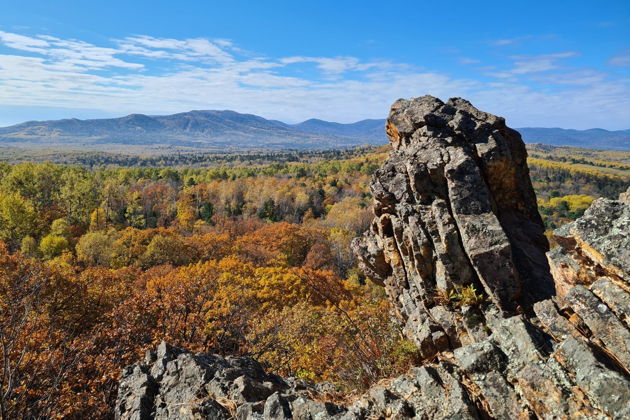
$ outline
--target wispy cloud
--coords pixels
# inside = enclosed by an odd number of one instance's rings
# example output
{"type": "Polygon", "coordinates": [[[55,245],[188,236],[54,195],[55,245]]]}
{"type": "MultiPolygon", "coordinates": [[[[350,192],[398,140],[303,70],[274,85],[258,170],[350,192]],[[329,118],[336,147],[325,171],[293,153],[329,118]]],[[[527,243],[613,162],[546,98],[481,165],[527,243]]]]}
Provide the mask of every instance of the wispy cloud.
{"type": "Polygon", "coordinates": [[[62,63],[69,69],[76,67],[81,67],[90,69],[106,67],[117,67],[131,69],[138,69],[144,66],[138,63],[126,62],[114,56],[120,52],[117,49],[100,47],[81,41],[75,40],[65,40],[50,36],[44,35],[33,37],[29,37],[0,31],[0,40],[8,47],[18,50],[41,54],[58,63],[62,63]]]}
{"type": "Polygon", "coordinates": [[[531,55],[524,55],[510,56],[509,58],[512,62],[512,67],[507,69],[498,70],[493,70],[486,72],[487,75],[499,78],[514,78],[517,76],[546,72],[563,68],[560,60],[579,56],[578,52],[560,52],[562,53],[531,55]]]}
{"type": "Polygon", "coordinates": [[[480,63],[480,60],[467,57],[460,57],[458,61],[459,61],[460,64],[466,64],[464,65],[471,64],[476,64],[480,63]]]}
{"type": "Polygon", "coordinates": [[[605,73],[598,71],[585,69],[583,70],[571,70],[560,72],[552,72],[543,74],[539,74],[532,76],[532,80],[547,85],[571,85],[594,86],[606,82],[608,77],[605,73]]]}
{"type": "Polygon", "coordinates": [[[612,66],[622,67],[626,67],[630,66],[630,50],[626,50],[620,55],[616,56],[612,58],[608,61],[608,64],[612,66]]]}
{"type": "Polygon", "coordinates": [[[180,40],[174,39],[157,38],[148,36],[140,36],[136,37],[130,37],[118,42],[119,46],[119,52],[129,54],[137,55],[154,58],[166,58],[191,61],[194,60],[209,60],[217,63],[228,64],[234,62],[234,58],[228,51],[232,46],[231,42],[224,40],[220,40],[213,42],[206,39],[200,38],[180,40]]]}
{"type": "Polygon", "coordinates": [[[45,52],[46,48],[50,46],[50,43],[43,39],[39,38],[35,38],[24,36],[19,34],[11,33],[0,31],[0,40],[8,47],[20,50],[34,52],[45,52]]]}
{"type": "MultiPolygon", "coordinates": [[[[488,111],[507,116],[513,126],[548,125],[575,127],[603,126],[609,128],[630,126],[630,90],[628,84],[602,73],[567,66],[566,60],[577,56],[576,51],[551,54],[510,56],[508,67],[482,70],[485,76],[469,73],[469,77],[453,77],[435,70],[426,70],[404,63],[382,60],[366,60],[351,56],[331,57],[290,56],[286,57],[267,57],[244,51],[230,40],[197,38],[185,39],[163,38],[141,35],[111,40],[106,46],[45,35],[28,36],[16,33],[0,32],[0,45],[5,53],[0,53],[0,106],[51,107],[100,110],[110,114],[179,112],[191,109],[233,109],[288,121],[297,121],[313,117],[345,122],[382,117],[396,98],[430,94],[444,98],[462,95],[488,111]]],[[[461,64],[478,64],[476,59],[461,57],[461,64]]]]}
{"type": "Polygon", "coordinates": [[[491,41],[490,40],[490,44],[496,46],[504,46],[513,45],[525,40],[533,38],[532,37],[532,35],[525,35],[520,37],[500,39],[491,41]]]}
{"type": "Polygon", "coordinates": [[[530,55],[514,56],[511,58],[515,60],[515,65],[511,72],[515,74],[523,74],[541,72],[558,69],[560,59],[575,57],[579,55],[577,52],[564,52],[562,53],[535,55],[530,55]]]}

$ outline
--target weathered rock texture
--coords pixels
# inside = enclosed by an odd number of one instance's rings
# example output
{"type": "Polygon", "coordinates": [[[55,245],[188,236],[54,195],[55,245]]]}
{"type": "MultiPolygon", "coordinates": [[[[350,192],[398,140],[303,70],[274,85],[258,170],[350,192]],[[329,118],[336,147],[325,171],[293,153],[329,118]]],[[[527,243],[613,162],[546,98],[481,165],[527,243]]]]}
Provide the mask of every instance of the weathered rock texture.
{"type": "Polygon", "coordinates": [[[267,374],[253,359],[189,353],[163,343],[155,353],[149,352],[145,360],[125,369],[121,379],[116,411],[117,419],[290,419],[574,419],[630,419],[630,289],[629,284],[630,214],[630,190],[618,200],[597,200],[581,219],[554,232],[561,246],[548,254],[555,279],[551,278],[545,255],[547,248],[527,171],[525,150],[518,134],[506,127],[503,119],[479,111],[460,98],[445,103],[429,96],[407,101],[399,101],[393,106],[387,128],[394,150],[372,181],[376,216],[371,231],[353,243],[367,275],[385,286],[407,335],[417,343],[425,358],[424,364],[383,385],[376,386],[350,404],[329,403],[328,385],[317,385],[267,374]],[[459,290],[471,283],[489,297],[482,304],[469,305],[434,298],[440,290],[459,290]],[[554,279],[561,294],[554,294],[554,279]]]}
{"type": "Polygon", "coordinates": [[[554,232],[554,237],[561,246],[553,250],[549,255],[552,271],[558,287],[558,293],[564,295],[569,292],[570,288],[577,284],[588,285],[603,275],[624,284],[623,279],[630,279],[630,211],[630,187],[627,192],[621,194],[619,200],[597,199],[579,220],[561,227],[554,232]]]}
{"type": "Polygon", "coordinates": [[[206,354],[196,355],[163,342],[156,351],[148,351],[144,361],[127,367],[122,374],[116,406],[116,419],[190,419],[271,418],[278,419],[291,418],[292,413],[315,411],[321,414],[334,414],[342,409],[332,404],[313,401],[308,395],[318,394],[321,387],[298,380],[286,380],[271,374],[267,374],[255,360],[245,357],[228,357],[206,354]]]}
{"type": "Polygon", "coordinates": [[[436,327],[431,312],[435,298],[442,291],[460,290],[468,285],[484,291],[494,304],[507,313],[514,313],[518,306],[526,307],[555,293],[545,254],[549,249],[528,171],[525,146],[517,132],[507,127],[503,118],[479,111],[466,100],[455,98],[445,103],[430,95],[410,100],[399,100],[392,107],[387,123],[387,132],[394,150],[373,178],[371,186],[375,201],[374,208],[375,217],[370,231],[352,244],[366,275],[384,286],[406,328],[407,335],[430,353],[443,348],[439,342],[444,332],[436,327]]]}

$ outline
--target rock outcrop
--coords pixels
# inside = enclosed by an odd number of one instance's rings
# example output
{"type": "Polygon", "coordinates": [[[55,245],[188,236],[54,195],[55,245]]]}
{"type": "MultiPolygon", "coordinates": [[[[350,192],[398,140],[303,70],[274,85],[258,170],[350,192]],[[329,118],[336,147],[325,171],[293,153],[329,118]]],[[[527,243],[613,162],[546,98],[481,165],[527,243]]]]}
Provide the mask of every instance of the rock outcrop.
{"type": "Polygon", "coordinates": [[[579,284],[589,285],[602,276],[618,280],[623,285],[623,279],[630,279],[630,211],[630,187],[627,192],[621,194],[619,200],[599,199],[593,202],[582,217],[577,221],[563,226],[554,232],[554,238],[560,245],[549,254],[551,268],[558,287],[558,294],[566,295],[572,287],[579,284]]]}
{"type": "Polygon", "coordinates": [[[144,360],[126,368],[122,374],[115,411],[117,419],[229,419],[234,418],[247,419],[254,418],[277,419],[291,418],[292,413],[311,412],[323,413],[332,415],[343,410],[333,404],[312,400],[309,395],[318,395],[325,386],[317,386],[304,381],[281,378],[265,372],[256,360],[246,357],[224,357],[207,354],[193,354],[162,342],[156,351],[148,351],[144,360]]]}
{"type": "Polygon", "coordinates": [[[164,344],[122,373],[116,409],[116,419],[232,418],[297,419],[534,419],[630,419],[630,190],[618,200],[596,200],[581,219],[554,232],[560,246],[549,252],[528,174],[525,149],[518,134],[506,126],[503,119],[481,112],[462,99],[450,99],[446,104],[431,96],[395,102],[386,127],[394,150],[372,180],[375,218],[370,231],[352,244],[367,275],[385,288],[407,336],[417,343],[425,359],[423,364],[352,401],[332,403],[328,385],[281,378],[267,373],[253,359],[194,354],[164,344]]]}
{"type": "MultiPolygon", "coordinates": [[[[384,286],[405,326],[406,334],[426,351],[427,358],[448,344],[442,337],[449,336],[448,331],[435,324],[435,318],[445,310],[435,305],[436,296],[470,286],[485,293],[498,308],[508,314],[553,295],[554,289],[545,254],[549,249],[528,171],[526,149],[518,133],[506,126],[504,119],[478,110],[467,101],[456,97],[445,103],[430,95],[410,100],[399,100],[393,105],[387,121],[387,132],[394,150],[374,176],[371,187],[375,202],[374,207],[375,218],[369,231],[353,243],[354,250],[364,271],[370,278],[384,286]]],[[[450,344],[451,348],[459,346],[457,342],[450,344]]]]}

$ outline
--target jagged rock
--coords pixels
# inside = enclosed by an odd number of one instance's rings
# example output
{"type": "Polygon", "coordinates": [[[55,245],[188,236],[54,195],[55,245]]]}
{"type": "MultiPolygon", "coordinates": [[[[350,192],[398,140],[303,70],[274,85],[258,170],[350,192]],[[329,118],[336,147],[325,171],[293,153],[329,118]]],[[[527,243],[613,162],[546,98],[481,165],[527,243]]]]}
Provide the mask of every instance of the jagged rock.
{"type": "Polygon", "coordinates": [[[276,392],[266,400],[263,413],[263,418],[268,419],[277,419],[279,420],[284,419],[288,419],[292,418],[291,410],[287,399],[276,392]]]}
{"type": "Polygon", "coordinates": [[[452,348],[456,348],[462,345],[461,339],[462,340],[461,332],[465,327],[461,320],[457,318],[456,314],[443,305],[437,305],[430,309],[429,312],[431,317],[442,329],[446,334],[448,341],[448,347],[452,348]]]}
{"type": "Polygon", "coordinates": [[[579,284],[589,285],[601,277],[607,277],[620,284],[624,284],[627,291],[630,287],[630,228],[630,189],[627,193],[623,193],[620,200],[598,199],[594,201],[581,218],[572,223],[562,226],[554,231],[554,237],[560,246],[552,251],[549,257],[550,264],[558,292],[564,295],[574,286],[579,284]]]}
{"type": "Polygon", "coordinates": [[[598,361],[590,348],[581,340],[569,338],[559,345],[553,355],[573,377],[577,385],[585,392],[593,406],[615,419],[630,418],[630,381],[615,371],[608,368],[598,361]]]}
{"type": "Polygon", "coordinates": [[[539,320],[544,326],[546,330],[552,337],[558,341],[562,341],[571,336],[579,335],[579,333],[571,323],[559,313],[556,303],[551,299],[539,302],[534,305],[534,311],[539,320]]]}
{"type": "Polygon", "coordinates": [[[460,289],[466,285],[475,285],[479,291],[483,289],[494,303],[507,312],[513,312],[517,305],[537,301],[553,295],[553,286],[545,255],[548,247],[528,173],[525,148],[519,134],[505,125],[504,119],[478,110],[462,98],[454,98],[445,103],[430,95],[410,100],[399,100],[392,107],[387,123],[387,132],[394,149],[384,164],[374,175],[371,186],[375,201],[374,208],[375,218],[369,231],[352,245],[367,276],[384,285],[406,327],[407,335],[418,343],[430,357],[436,343],[428,336],[433,332],[428,314],[437,290],[460,289]]]}
{"type": "Polygon", "coordinates": [[[507,361],[505,355],[488,339],[487,341],[472,344],[455,350],[454,355],[457,362],[463,373],[468,376],[479,389],[475,391],[474,387],[469,387],[478,398],[482,398],[484,403],[487,407],[486,411],[494,418],[515,419],[527,419],[531,417],[529,410],[521,403],[518,395],[502,374],[505,370],[507,361]]]}
{"type": "MultiPolygon", "coordinates": [[[[605,376],[615,377],[619,401],[630,399],[630,390],[621,386],[627,379],[629,292],[627,285],[630,245],[628,227],[629,190],[619,201],[597,200],[581,219],[555,233],[561,246],[548,254],[554,270],[550,270],[544,252],[548,249],[527,171],[525,150],[519,136],[500,118],[477,110],[469,102],[456,98],[444,103],[430,96],[395,102],[387,122],[387,132],[394,149],[372,180],[375,218],[369,232],[353,242],[353,248],[367,276],[384,285],[409,338],[415,341],[426,359],[438,357],[438,366],[452,369],[444,347],[435,344],[442,329],[456,360],[455,374],[477,408],[477,415],[498,418],[606,418],[618,416],[625,408],[602,402],[598,390],[606,386],[605,376]],[[456,309],[434,299],[437,289],[460,289],[469,284],[484,290],[491,300],[491,305],[456,309]],[[577,379],[575,366],[557,357],[576,340],[588,340],[590,344],[580,349],[580,356],[596,374],[588,384],[585,378],[577,379]],[[552,300],[556,285],[567,298],[552,300]],[[593,292],[572,286],[593,283],[593,292]],[[562,277],[580,280],[563,282],[562,277]]],[[[409,393],[411,388],[406,380],[394,380],[391,390],[409,393]]]]}
{"type": "Polygon", "coordinates": [[[125,368],[122,374],[122,378],[119,385],[118,396],[115,408],[117,419],[121,418],[135,419],[139,420],[152,419],[155,413],[154,406],[155,395],[158,391],[156,382],[148,373],[146,366],[140,365],[132,365],[125,368]]]}
{"type": "Polygon", "coordinates": [[[607,278],[603,277],[591,285],[591,291],[608,306],[617,317],[624,323],[626,327],[630,327],[630,294],[624,292],[624,289],[607,278]]]}
{"type": "Polygon", "coordinates": [[[128,367],[123,371],[116,406],[116,419],[174,419],[178,418],[203,419],[251,418],[258,414],[274,415],[278,419],[288,408],[285,400],[281,395],[286,391],[295,397],[311,390],[312,386],[301,382],[302,390],[298,390],[288,382],[274,375],[267,374],[257,362],[250,358],[221,357],[216,355],[204,354],[195,355],[162,342],[156,352],[148,352],[145,360],[128,367]]]}
{"type": "Polygon", "coordinates": [[[605,348],[623,365],[626,370],[630,371],[630,332],[619,320],[612,312],[607,305],[602,302],[589,290],[581,286],[576,286],[570,290],[567,298],[575,312],[587,326],[592,334],[593,339],[600,340],[605,348]]]}

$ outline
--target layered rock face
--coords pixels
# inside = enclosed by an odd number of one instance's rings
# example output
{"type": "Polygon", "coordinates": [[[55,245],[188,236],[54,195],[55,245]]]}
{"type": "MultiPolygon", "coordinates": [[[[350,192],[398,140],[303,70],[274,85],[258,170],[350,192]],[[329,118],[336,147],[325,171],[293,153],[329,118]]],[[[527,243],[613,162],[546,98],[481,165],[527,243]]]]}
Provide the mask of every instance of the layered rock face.
{"type": "Polygon", "coordinates": [[[630,214],[630,187],[627,192],[621,194],[618,200],[599,199],[594,202],[580,219],[574,222],[563,226],[554,232],[555,239],[561,246],[553,250],[549,255],[551,268],[558,287],[558,294],[566,295],[572,287],[579,284],[589,285],[596,279],[602,276],[619,280],[630,278],[630,214]]]}
{"type": "MultiPolygon", "coordinates": [[[[506,126],[504,119],[478,110],[467,101],[456,97],[445,103],[430,95],[410,100],[399,100],[393,105],[387,121],[387,131],[393,150],[384,164],[375,174],[371,186],[375,201],[374,208],[375,217],[370,231],[353,243],[354,250],[364,271],[370,278],[384,286],[405,326],[406,334],[428,353],[444,349],[446,331],[434,322],[445,310],[434,303],[436,296],[472,286],[486,294],[498,308],[508,314],[555,294],[545,255],[548,246],[526,163],[526,149],[518,133],[506,126]]],[[[451,347],[460,345],[457,338],[451,347]]]]}
{"type": "Polygon", "coordinates": [[[630,190],[617,200],[596,200],[581,219],[554,232],[560,246],[545,255],[547,246],[527,171],[525,150],[518,134],[506,127],[503,119],[481,112],[462,99],[452,99],[445,103],[430,96],[394,103],[387,128],[394,150],[372,180],[375,218],[371,230],[352,244],[368,276],[385,287],[407,336],[416,342],[425,358],[423,364],[345,404],[330,402],[330,386],[269,375],[253,359],[197,355],[162,344],[156,352],[149,352],[145,360],[124,369],[116,409],[117,419],[383,419],[574,419],[630,419],[630,190]],[[463,299],[470,285],[485,293],[486,299],[463,299]]]}

